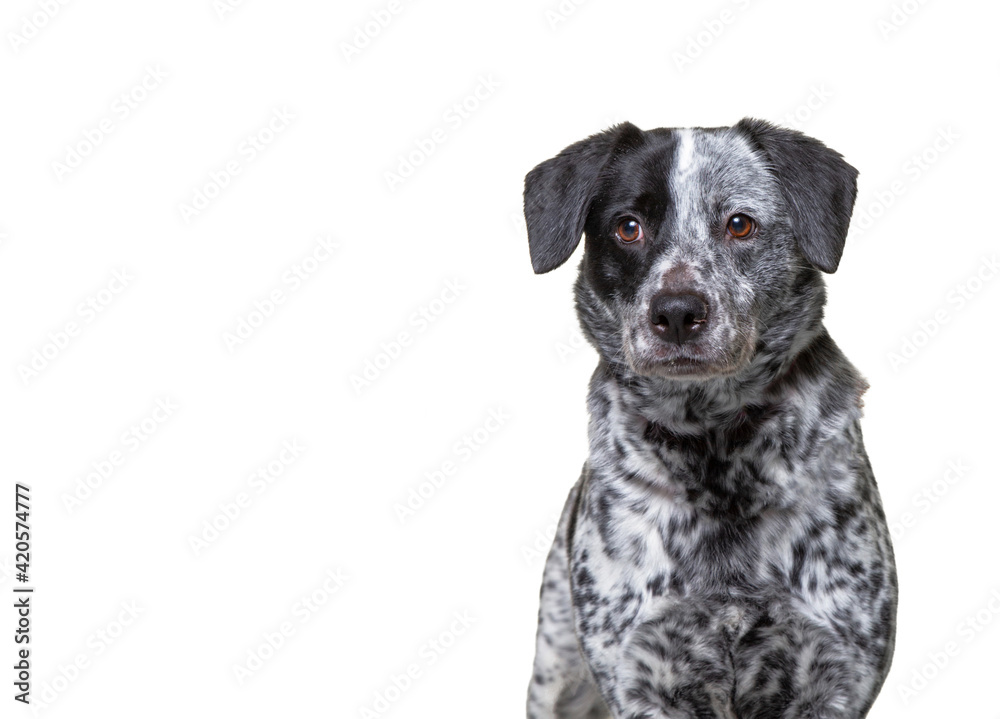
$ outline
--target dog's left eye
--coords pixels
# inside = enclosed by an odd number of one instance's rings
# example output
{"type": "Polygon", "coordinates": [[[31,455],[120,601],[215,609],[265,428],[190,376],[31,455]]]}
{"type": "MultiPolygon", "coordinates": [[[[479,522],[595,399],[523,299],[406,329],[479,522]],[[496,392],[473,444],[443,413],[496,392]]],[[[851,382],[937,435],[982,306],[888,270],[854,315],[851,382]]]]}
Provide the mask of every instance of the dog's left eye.
{"type": "Polygon", "coordinates": [[[729,218],[727,225],[727,231],[730,236],[737,239],[744,239],[750,236],[753,232],[756,226],[754,220],[745,214],[738,213],[729,218]]]}
{"type": "Polygon", "coordinates": [[[616,232],[618,239],[625,243],[634,243],[643,238],[643,231],[639,222],[634,219],[625,219],[620,222],[617,228],[616,232]]]}

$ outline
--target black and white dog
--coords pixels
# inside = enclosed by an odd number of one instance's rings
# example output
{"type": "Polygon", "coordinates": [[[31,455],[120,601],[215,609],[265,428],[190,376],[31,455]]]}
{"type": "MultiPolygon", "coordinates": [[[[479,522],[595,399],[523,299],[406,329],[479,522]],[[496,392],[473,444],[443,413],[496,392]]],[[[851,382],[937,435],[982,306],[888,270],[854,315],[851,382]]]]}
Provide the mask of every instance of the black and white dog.
{"type": "Polygon", "coordinates": [[[575,299],[584,332],[601,357],[589,391],[589,459],[567,502],[545,570],[527,715],[533,719],[556,717],[802,719],[865,717],[888,672],[894,645],[897,588],[890,537],[860,430],[861,396],[868,385],[833,342],[822,323],[825,290],[821,272],[835,272],[843,250],[856,193],[856,171],[835,151],[797,132],[747,118],[733,127],[642,131],[628,122],[572,145],[527,174],[524,197],[531,259],[535,272],[545,273],[563,264],[586,236],[575,299]]]}

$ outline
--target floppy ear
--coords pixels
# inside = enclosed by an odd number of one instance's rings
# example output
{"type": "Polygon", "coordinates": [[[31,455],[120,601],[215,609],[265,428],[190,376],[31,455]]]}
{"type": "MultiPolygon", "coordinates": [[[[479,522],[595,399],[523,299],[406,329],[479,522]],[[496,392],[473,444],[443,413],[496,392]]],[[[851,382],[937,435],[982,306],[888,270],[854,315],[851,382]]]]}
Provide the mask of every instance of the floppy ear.
{"type": "Polygon", "coordinates": [[[625,122],[567,147],[555,157],[540,164],[526,175],[524,191],[524,207],[532,266],[536,274],[545,273],[563,264],[570,256],[578,245],[584,230],[585,221],[598,184],[600,173],[626,138],[641,138],[643,132],[633,124],[625,122]]]}
{"type": "Polygon", "coordinates": [[[821,142],[796,131],[778,127],[761,120],[745,118],[736,125],[736,129],[746,134],[754,145],[770,161],[788,207],[793,231],[801,252],[811,264],[827,273],[835,273],[843,251],[857,190],[857,170],[847,163],[839,153],[827,147],[821,142]]]}

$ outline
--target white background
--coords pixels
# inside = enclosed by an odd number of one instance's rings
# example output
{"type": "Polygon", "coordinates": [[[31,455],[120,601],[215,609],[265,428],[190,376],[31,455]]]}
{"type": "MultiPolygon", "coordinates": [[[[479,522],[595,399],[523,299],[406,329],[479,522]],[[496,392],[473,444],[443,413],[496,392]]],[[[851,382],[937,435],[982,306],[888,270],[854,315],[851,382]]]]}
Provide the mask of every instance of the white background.
{"type": "MultiPolygon", "coordinates": [[[[895,664],[871,717],[995,716],[1000,618],[996,451],[996,250],[997,5],[984,2],[609,2],[474,3],[436,0],[342,3],[248,0],[226,13],[210,0],[163,3],[9,1],[1,12],[0,256],[2,456],[6,479],[0,548],[2,604],[12,605],[14,482],[32,486],[33,694],[45,716],[517,717],[522,713],[532,657],[542,552],[586,453],[585,392],[596,354],[579,343],[570,290],[579,257],[543,278],[532,275],[519,208],[523,174],[570,143],[626,118],[642,127],[729,125],[747,114],[794,126],[840,150],[862,174],[852,237],[831,286],[827,320],[832,335],[870,381],[863,431],[896,539],[901,595],[895,664]],[[443,468],[455,470],[409,515],[396,511],[427,477],[443,468]],[[433,150],[400,184],[386,177],[422,145],[433,150]],[[265,318],[252,312],[276,289],[285,299],[265,318]],[[181,211],[201,190],[214,198],[194,217],[181,211]],[[282,277],[297,266],[314,270],[297,290],[282,277]],[[305,447],[291,464],[279,464],[283,441],[305,447]],[[409,342],[391,361],[379,356],[403,331],[409,342]],[[275,461],[273,483],[251,485],[249,477],[275,461]],[[392,20],[371,37],[362,36],[373,12],[392,20]],[[294,116],[279,133],[265,130],[276,111],[294,116]],[[257,326],[241,344],[225,338],[251,319],[257,326]],[[382,366],[370,384],[355,386],[369,360],[382,366]],[[321,236],[339,247],[312,260],[321,236]],[[263,149],[251,158],[245,141],[257,135],[263,149]],[[230,161],[238,173],[212,186],[230,161]],[[345,43],[368,43],[346,57],[345,43]]],[[[13,701],[14,615],[2,613],[2,715],[30,715],[13,701]]]]}

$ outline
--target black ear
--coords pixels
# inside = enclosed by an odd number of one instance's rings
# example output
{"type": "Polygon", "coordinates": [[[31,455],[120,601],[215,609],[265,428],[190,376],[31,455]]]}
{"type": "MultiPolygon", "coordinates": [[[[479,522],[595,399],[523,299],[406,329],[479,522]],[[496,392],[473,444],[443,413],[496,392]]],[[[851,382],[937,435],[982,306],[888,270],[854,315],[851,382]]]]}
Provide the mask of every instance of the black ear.
{"type": "Polygon", "coordinates": [[[827,273],[835,273],[843,251],[857,190],[857,170],[845,161],[841,154],[827,147],[821,142],[796,131],[778,127],[761,120],[746,118],[736,125],[736,129],[746,134],[756,148],[765,155],[772,166],[789,209],[792,228],[801,252],[810,263],[827,273]]]}
{"type": "Polygon", "coordinates": [[[567,147],[555,157],[540,164],[526,175],[524,191],[524,210],[528,234],[531,260],[534,271],[539,274],[555,269],[566,261],[578,245],[584,230],[585,220],[598,185],[600,173],[618,149],[624,147],[626,139],[641,140],[642,131],[630,123],[623,123],[567,147]]]}

